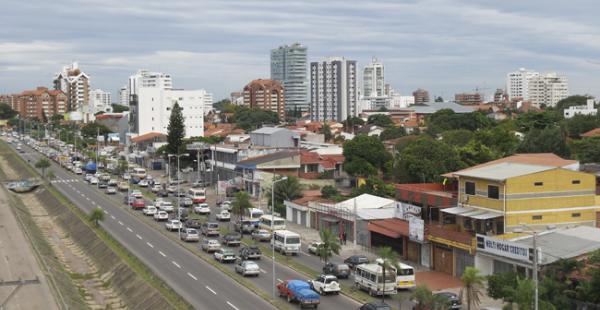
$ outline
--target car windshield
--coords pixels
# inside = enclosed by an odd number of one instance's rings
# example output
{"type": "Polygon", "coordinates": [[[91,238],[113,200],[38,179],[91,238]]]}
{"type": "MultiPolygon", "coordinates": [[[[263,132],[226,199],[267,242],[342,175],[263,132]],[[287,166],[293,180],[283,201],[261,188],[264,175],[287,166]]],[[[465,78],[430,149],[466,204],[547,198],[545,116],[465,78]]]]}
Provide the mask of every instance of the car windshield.
{"type": "Polygon", "coordinates": [[[411,268],[406,268],[404,269],[398,269],[397,271],[397,275],[400,276],[405,276],[414,275],[414,270],[411,268]]]}
{"type": "Polygon", "coordinates": [[[218,224],[214,223],[209,223],[208,222],[207,227],[212,229],[216,229],[218,228],[218,224]]]}
{"type": "Polygon", "coordinates": [[[188,229],[187,232],[189,234],[197,234],[197,231],[194,229],[188,229]]]}
{"type": "Polygon", "coordinates": [[[331,283],[336,281],[336,279],[331,277],[327,277],[326,279],[325,277],[324,283],[327,284],[331,283]]]}
{"type": "Polygon", "coordinates": [[[349,267],[347,265],[343,264],[344,265],[338,265],[337,268],[339,271],[344,271],[349,270],[349,267]]]}

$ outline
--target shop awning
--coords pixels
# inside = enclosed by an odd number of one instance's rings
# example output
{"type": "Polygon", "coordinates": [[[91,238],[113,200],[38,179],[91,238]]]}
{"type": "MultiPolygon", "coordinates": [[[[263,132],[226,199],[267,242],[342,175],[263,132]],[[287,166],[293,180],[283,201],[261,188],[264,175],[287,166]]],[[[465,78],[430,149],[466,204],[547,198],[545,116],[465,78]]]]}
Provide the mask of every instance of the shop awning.
{"type": "Polygon", "coordinates": [[[500,217],[504,216],[503,215],[502,213],[488,211],[485,213],[472,216],[471,217],[475,219],[481,220],[485,220],[500,217]]]}
{"type": "Polygon", "coordinates": [[[380,226],[369,223],[368,225],[368,229],[369,231],[378,233],[394,239],[398,238],[402,235],[400,233],[380,226]]]}
{"type": "Polygon", "coordinates": [[[321,217],[321,220],[332,223],[338,223],[340,220],[338,218],[327,216],[323,216],[325,217],[321,217]]]}
{"type": "Polygon", "coordinates": [[[464,213],[473,211],[476,209],[461,207],[460,206],[458,207],[447,208],[441,209],[442,212],[455,215],[461,215],[464,213]]]}
{"type": "Polygon", "coordinates": [[[460,216],[467,217],[471,217],[473,218],[474,216],[481,215],[488,212],[489,211],[484,210],[480,210],[476,209],[465,213],[460,214],[460,216]]]}

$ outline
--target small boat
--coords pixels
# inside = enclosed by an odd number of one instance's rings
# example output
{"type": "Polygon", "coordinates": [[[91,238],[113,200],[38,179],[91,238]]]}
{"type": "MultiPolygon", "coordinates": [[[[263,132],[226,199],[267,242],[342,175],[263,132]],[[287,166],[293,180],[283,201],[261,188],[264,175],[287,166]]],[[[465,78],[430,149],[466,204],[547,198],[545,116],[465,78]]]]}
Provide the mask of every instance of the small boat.
{"type": "Polygon", "coordinates": [[[16,193],[25,193],[30,192],[34,190],[42,184],[41,180],[35,179],[32,179],[28,180],[24,180],[8,182],[6,186],[8,189],[16,193]]]}

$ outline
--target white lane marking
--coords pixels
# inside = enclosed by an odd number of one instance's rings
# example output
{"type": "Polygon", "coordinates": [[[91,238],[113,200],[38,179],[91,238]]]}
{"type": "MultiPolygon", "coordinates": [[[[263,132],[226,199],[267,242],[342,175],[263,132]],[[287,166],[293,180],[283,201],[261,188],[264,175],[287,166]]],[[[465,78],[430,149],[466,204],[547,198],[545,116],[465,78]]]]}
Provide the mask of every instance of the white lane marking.
{"type": "Polygon", "coordinates": [[[217,295],[217,293],[212,289],[208,286],[205,286],[207,290],[208,290],[214,294],[215,295],[217,295]]]}
{"type": "Polygon", "coordinates": [[[154,246],[150,243],[147,242],[147,245],[152,248],[154,248],[154,246]]]}
{"type": "Polygon", "coordinates": [[[106,214],[110,214],[105,210],[102,211],[106,214]]]}
{"type": "Polygon", "coordinates": [[[124,225],[121,221],[117,222],[121,225],[124,225]]]}
{"type": "Polygon", "coordinates": [[[240,310],[238,308],[228,301],[227,300],[227,304],[231,307],[236,310],[240,310]]]}
{"type": "Polygon", "coordinates": [[[261,272],[265,274],[268,273],[266,271],[261,268],[260,271],[261,272]]]}
{"type": "Polygon", "coordinates": [[[87,198],[85,199],[89,201],[91,199],[89,197],[85,197],[87,198]]]}
{"type": "Polygon", "coordinates": [[[136,237],[141,240],[142,240],[142,237],[138,234],[136,234],[136,237]]]}
{"type": "Polygon", "coordinates": [[[188,272],[187,275],[193,279],[197,281],[197,278],[195,276],[188,272]]]}
{"type": "Polygon", "coordinates": [[[133,232],[131,228],[127,227],[126,228],[129,232],[133,232]]]}
{"type": "Polygon", "coordinates": [[[111,217],[114,221],[116,218],[116,217],[111,215],[111,217]]]}
{"type": "Polygon", "coordinates": [[[172,260],[172,264],[176,266],[177,268],[181,268],[181,267],[177,262],[173,261],[172,260]]]}
{"type": "Polygon", "coordinates": [[[166,256],[162,251],[158,251],[160,252],[158,253],[164,257],[166,257],[166,256]]]}
{"type": "Polygon", "coordinates": [[[91,201],[92,205],[96,205],[97,204],[93,201],[91,201]]]}
{"type": "Polygon", "coordinates": [[[284,282],[282,280],[278,278],[277,281],[280,282],[284,282]]]}

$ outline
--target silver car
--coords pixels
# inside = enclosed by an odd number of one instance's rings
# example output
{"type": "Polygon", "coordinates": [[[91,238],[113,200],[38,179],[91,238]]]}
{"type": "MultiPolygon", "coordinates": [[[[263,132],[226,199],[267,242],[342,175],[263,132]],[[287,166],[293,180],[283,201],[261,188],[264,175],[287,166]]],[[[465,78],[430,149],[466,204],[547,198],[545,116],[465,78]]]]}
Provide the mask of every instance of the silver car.
{"type": "Polygon", "coordinates": [[[201,247],[203,251],[209,252],[213,252],[217,251],[221,249],[221,245],[220,244],[217,240],[213,239],[203,239],[203,241],[201,247]]]}
{"type": "Polygon", "coordinates": [[[262,229],[258,229],[260,230],[254,230],[251,235],[251,238],[254,240],[261,242],[266,241],[270,241],[271,239],[271,234],[269,231],[262,229]]]}
{"type": "Polygon", "coordinates": [[[182,230],[181,235],[181,240],[183,240],[189,242],[198,242],[200,238],[197,230],[192,228],[186,228],[182,230]]]}
{"type": "Polygon", "coordinates": [[[243,276],[259,276],[260,272],[260,267],[255,262],[246,260],[239,260],[237,264],[235,266],[235,271],[243,276]]]}

